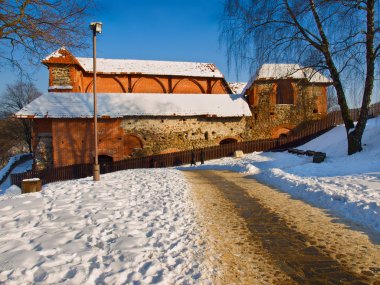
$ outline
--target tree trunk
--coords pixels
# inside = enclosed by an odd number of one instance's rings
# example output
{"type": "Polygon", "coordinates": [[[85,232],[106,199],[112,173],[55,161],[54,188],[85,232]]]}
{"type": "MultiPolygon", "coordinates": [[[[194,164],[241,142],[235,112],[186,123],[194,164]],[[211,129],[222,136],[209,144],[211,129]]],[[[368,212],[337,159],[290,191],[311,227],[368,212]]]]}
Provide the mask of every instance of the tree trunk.
{"type": "Polygon", "coordinates": [[[355,128],[352,132],[348,132],[347,139],[348,137],[348,154],[350,155],[361,151],[362,147],[361,143],[363,134],[365,129],[368,118],[368,114],[371,97],[373,91],[375,68],[375,61],[376,57],[374,49],[374,38],[375,34],[374,23],[374,0],[368,0],[366,9],[367,17],[366,45],[366,76],[362,104],[360,111],[360,115],[357,123],[355,128]]]}
{"type": "Polygon", "coordinates": [[[23,140],[27,143],[30,154],[31,153],[33,152],[32,143],[32,122],[29,120],[25,119],[21,119],[21,120],[23,127],[23,140]]]}
{"type": "Polygon", "coordinates": [[[322,23],[317,12],[314,4],[314,0],[310,0],[310,5],[322,40],[321,51],[325,58],[331,76],[334,82],[334,86],[337,93],[338,100],[341,110],[342,116],[345,126],[347,135],[348,147],[348,155],[351,155],[362,150],[362,138],[367,121],[369,106],[373,89],[374,75],[375,67],[374,65],[376,56],[374,50],[374,37],[375,33],[374,26],[374,0],[368,0],[366,4],[367,21],[366,40],[366,76],[362,104],[359,119],[355,127],[350,114],[339,72],[336,67],[330,52],[329,42],[323,29],[322,23]]]}
{"type": "Polygon", "coordinates": [[[348,144],[348,155],[351,155],[358,152],[362,151],[362,133],[358,132],[356,130],[347,134],[348,144]]]}

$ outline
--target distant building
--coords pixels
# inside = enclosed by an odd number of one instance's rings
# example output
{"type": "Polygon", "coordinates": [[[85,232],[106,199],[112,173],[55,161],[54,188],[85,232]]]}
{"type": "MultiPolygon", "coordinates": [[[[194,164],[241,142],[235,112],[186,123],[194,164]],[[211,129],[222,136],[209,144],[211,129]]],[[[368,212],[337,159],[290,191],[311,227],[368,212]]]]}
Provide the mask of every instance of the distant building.
{"type": "MultiPolygon", "coordinates": [[[[227,143],[274,137],[285,135],[291,130],[302,125],[305,121],[319,118],[326,113],[326,89],[330,82],[326,77],[310,69],[303,69],[296,65],[264,65],[249,83],[227,83],[223,75],[214,64],[204,63],[97,59],[97,69],[98,119],[99,159],[101,163],[105,161],[115,161],[137,156],[172,152],[227,143]]],[[[75,57],[64,48],[55,52],[43,60],[49,71],[49,91],[18,112],[16,117],[34,120],[33,139],[34,152],[37,168],[55,167],[81,163],[91,163],[93,159],[93,138],[92,59],[75,57]]]]}
{"type": "Polygon", "coordinates": [[[247,85],[243,91],[246,96],[251,109],[252,110],[254,131],[259,137],[264,138],[271,137],[276,138],[282,135],[286,135],[293,129],[297,127],[302,127],[302,123],[308,121],[318,119],[327,114],[327,87],[332,84],[332,81],[320,73],[310,68],[305,68],[297,64],[264,64],[247,85]]]}
{"type": "MultiPolygon", "coordinates": [[[[232,93],[223,75],[215,65],[210,63],[182,62],[138,60],[116,59],[109,59],[97,58],[97,92],[104,93],[168,93],[191,94],[228,94],[232,93]]],[[[48,67],[49,73],[49,91],[54,92],[92,92],[93,68],[93,58],[74,57],[66,48],[61,48],[45,58],[42,63],[48,67]]]]}

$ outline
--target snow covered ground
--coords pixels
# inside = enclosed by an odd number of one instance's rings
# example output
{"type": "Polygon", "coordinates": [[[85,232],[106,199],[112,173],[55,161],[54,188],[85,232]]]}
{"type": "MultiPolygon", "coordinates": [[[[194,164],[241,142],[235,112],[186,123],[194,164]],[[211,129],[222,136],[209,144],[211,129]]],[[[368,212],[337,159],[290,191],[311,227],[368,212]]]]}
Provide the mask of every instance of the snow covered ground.
{"type": "Polygon", "coordinates": [[[180,171],[173,169],[142,169],[125,171],[102,175],[100,182],[95,183],[89,178],[46,185],[41,192],[10,197],[4,196],[0,198],[0,283],[13,284],[174,284],[191,284],[208,283],[202,264],[204,250],[194,216],[194,209],[189,195],[189,188],[180,171]]]}
{"type": "MultiPolygon", "coordinates": [[[[17,166],[13,169],[12,170],[10,174],[22,173],[28,170],[31,170],[32,168],[33,160],[31,159],[29,160],[24,162],[17,166]]],[[[0,184],[0,195],[4,194],[5,190],[7,190],[11,185],[11,177],[9,174],[7,178],[3,183],[0,184]]],[[[8,167],[9,163],[8,162],[7,166],[0,171],[0,172],[5,174],[8,169],[10,168],[5,168],[8,167]]],[[[14,158],[13,156],[12,159],[14,158]]]]}
{"type": "Polygon", "coordinates": [[[273,186],[311,204],[330,210],[340,217],[350,220],[380,234],[380,117],[368,121],[363,140],[365,150],[351,156],[347,156],[347,144],[344,126],[339,126],[299,148],[305,150],[323,151],[328,155],[324,163],[318,164],[312,163],[312,157],[294,155],[284,152],[271,153],[259,152],[245,155],[242,159],[227,158],[209,161],[203,166],[197,168],[212,169],[225,169],[247,173],[257,180],[273,186]]]}
{"type": "MultiPolygon", "coordinates": [[[[203,284],[212,282],[203,264],[204,245],[202,235],[197,225],[189,185],[180,171],[176,169],[141,169],[124,171],[102,175],[100,182],[95,183],[89,178],[44,185],[42,192],[22,195],[18,195],[19,189],[15,186],[8,189],[6,195],[0,196],[0,283],[15,284],[203,284]]],[[[313,164],[311,157],[282,153],[251,153],[241,159],[227,158],[207,162],[197,169],[226,169],[243,172],[257,179],[317,206],[333,211],[336,215],[355,222],[373,231],[380,233],[380,137],[380,118],[369,120],[364,139],[364,151],[347,157],[344,127],[339,126],[300,148],[327,152],[327,160],[320,164],[313,164]]]]}

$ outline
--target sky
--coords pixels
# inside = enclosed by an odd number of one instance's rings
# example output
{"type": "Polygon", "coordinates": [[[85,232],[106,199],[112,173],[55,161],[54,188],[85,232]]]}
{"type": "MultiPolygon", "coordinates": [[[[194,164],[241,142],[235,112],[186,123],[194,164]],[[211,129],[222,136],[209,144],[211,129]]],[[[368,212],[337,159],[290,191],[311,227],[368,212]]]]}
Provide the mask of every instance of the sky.
{"type": "MultiPolygon", "coordinates": [[[[236,70],[229,70],[227,63],[227,58],[225,50],[219,40],[219,26],[223,11],[223,0],[112,0],[106,1],[99,1],[100,5],[90,20],[103,22],[103,33],[97,36],[97,56],[101,58],[115,58],[153,60],[184,61],[206,62],[215,63],[225,76],[228,81],[246,81],[250,78],[248,70],[242,70],[237,77],[236,70]]],[[[37,69],[25,60],[24,65],[30,74],[33,81],[42,92],[47,92],[48,84],[48,75],[47,68],[41,64],[37,69]]],[[[0,82],[0,95],[5,90],[5,86],[16,81],[18,77],[17,72],[9,69],[1,71],[0,82]]],[[[79,53],[73,52],[77,56],[92,57],[92,47],[79,53]]],[[[89,30],[89,40],[93,34],[89,30]]]]}

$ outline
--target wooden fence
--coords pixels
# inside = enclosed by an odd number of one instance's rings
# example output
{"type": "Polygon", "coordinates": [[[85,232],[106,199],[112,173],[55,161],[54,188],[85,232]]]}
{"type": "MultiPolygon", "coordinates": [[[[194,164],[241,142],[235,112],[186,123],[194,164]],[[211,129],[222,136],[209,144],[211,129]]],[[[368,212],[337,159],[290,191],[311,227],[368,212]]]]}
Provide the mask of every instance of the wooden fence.
{"type": "MultiPolygon", "coordinates": [[[[215,159],[230,156],[237,150],[241,150],[245,153],[257,151],[263,151],[284,149],[302,144],[311,139],[335,126],[343,123],[340,111],[330,112],[326,117],[319,120],[308,122],[294,130],[286,138],[272,139],[266,139],[235,143],[194,150],[196,156],[196,160],[200,162],[201,150],[203,154],[205,160],[215,159]]],[[[158,168],[176,166],[190,163],[193,151],[189,150],[179,152],[127,159],[110,163],[101,164],[101,174],[128,169],[145,168],[158,168]]],[[[92,164],[79,164],[69,166],[54,168],[38,171],[29,171],[24,173],[11,175],[12,184],[20,186],[23,179],[34,178],[40,178],[43,184],[60,181],[82,178],[92,176],[92,164]]],[[[370,107],[369,118],[375,117],[380,115],[380,103],[376,103],[370,107]]],[[[359,115],[359,109],[352,109],[350,111],[352,119],[356,121],[359,115]]]]}

